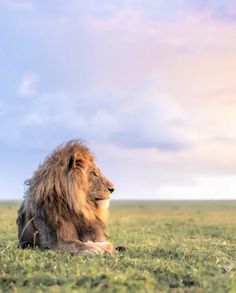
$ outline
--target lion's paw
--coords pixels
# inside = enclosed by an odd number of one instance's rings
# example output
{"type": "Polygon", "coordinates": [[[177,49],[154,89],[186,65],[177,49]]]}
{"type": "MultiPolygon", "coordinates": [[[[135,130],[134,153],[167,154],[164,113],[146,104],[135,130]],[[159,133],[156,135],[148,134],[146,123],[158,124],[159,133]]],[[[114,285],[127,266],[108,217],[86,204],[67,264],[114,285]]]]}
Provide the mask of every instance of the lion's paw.
{"type": "Polygon", "coordinates": [[[106,241],[102,242],[93,242],[89,241],[86,243],[91,251],[95,253],[112,253],[113,249],[113,245],[110,243],[106,241]]]}

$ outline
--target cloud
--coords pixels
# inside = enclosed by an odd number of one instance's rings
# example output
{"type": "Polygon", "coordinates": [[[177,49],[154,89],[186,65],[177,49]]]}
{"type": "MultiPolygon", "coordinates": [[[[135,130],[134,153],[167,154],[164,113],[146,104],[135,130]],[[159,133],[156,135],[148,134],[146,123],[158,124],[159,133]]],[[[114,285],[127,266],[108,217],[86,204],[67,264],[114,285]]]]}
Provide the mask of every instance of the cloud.
{"type": "Polygon", "coordinates": [[[220,177],[214,176],[204,176],[206,177],[200,176],[195,178],[195,182],[191,185],[164,185],[160,188],[158,192],[159,194],[159,198],[164,199],[166,198],[171,199],[200,199],[229,200],[235,199],[235,186],[236,176],[224,176],[220,177]]]}
{"type": "MultiPolygon", "coordinates": [[[[234,38],[232,38],[235,34],[234,24],[230,22],[221,22],[214,18],[205,10],[188,10],[182,9],[181,17],[177,17],[174,21],[166,20],[161,21],[158,19],[145,17],[145,10],[139,9],[138,8],[134,9],[128,6],[124,9],[120,10],[114,15],[104,18],[95,17],[89,18],[85,21],[85,25],[92,31],[96,32],[102,36],[111,34],[110,37],[115,34],[116,38],[118,37],[120,41],[131,45],[135,42],[139,41],[140,43],[145,41],[152,42],[156,49],[159,47],[165,47],[170,50],[177,50],[177,52],[188,53],[205,50],[206,48],[211,49],[218,49],[229,48],[229,44],[235,44],[234,38]],[[222,42],[218,42],[220,38],[222,42]],[[193,38],[193,33],[195,37],[193,38]]],[[[178,14],[175,9],[176,16],[178,14]]]]}
{"type": "Polygon", "coordinates": [[[120,128],[112,133],[111,140],[124,147],[139,148],[157,148],[163,150],[173,150],[188,147],[191,145],[191,139],[184,134],[184,126],[187,121],[187,117],[184,117],[183,111],[179,105],[173,100],[166,95],[157,91],[145,92],[130,103],[129,103],[122,109],[118,112],[116,120],[120,120],[120,128]]]}
{"type": "Polygon", "coordinates": [[[26,75],[25,75],[22,80],[18,88],[18,92],[20,96],[33,96],[36,94],[39,81],[39,76],[33,73],[31,73],[26,75]]]}
{"type": "Polygon", "coordinates": [[[117,186],[116,195],[120,198],[150,198],[163,199],[170,198],[174,199],[179,198],[199,198],[203,199],[210,198],[235,198],[235,177],[236,159],[233,155],[235,149],[235,145],[227,144],[218,144],[216,148],[215,143],[201,144],[189,149],[182,149],[177,152],[169,151],[164,152],[155,148],[143,149],[128,149],[122,148],[109,144],[99,144],[95,142],[90,144],[96,155],[100,166],[105,173],[111,174],[111,178],[117,186]],[[227,147],[228,153],[223,152],[227,147]]]}
{"type": "MultiPolygon", "coordinates": [[[[37,95],[34,91],[34,99],[28,100],[27,104],[23,107],[19,104],[20,110],[12,108],[12,115],[15,119],[10,118],[4,127],[14,127],[14,123],[18,125],[18,136],[19,142],[29,143],[28,138],[24,138],[25,133],[30,133],[29,140],[35,135],[34,146],[38,142],[40,146],[43,142],[38,134],[45,135],[51,133],[52,140],[54,135],[61,137],[57,132],[58,127],[65,130],[61,134],[62,139],[66,132],[77,137],[79,136],[89,141],[96,140],[105,143],[113,142],[113,143],[126,148],[157,148],[163,150],[174,150],[188,147],[192,144],[191,137],[185,134],[185,126],[187,122],[187,115],[184,116],[182,108],[167,96],[158,92],[158,89],[149,87],[136,93],[133,97],[115,96],[103,98],[102,96],[94,97],[87,96],[83,97],[74,96],[73,92],[56,92],[37,95]]],[[[27,84],[27,91],[24,91],[24,95],[33,94],[32,87],[29,92],[27,84]]]]}

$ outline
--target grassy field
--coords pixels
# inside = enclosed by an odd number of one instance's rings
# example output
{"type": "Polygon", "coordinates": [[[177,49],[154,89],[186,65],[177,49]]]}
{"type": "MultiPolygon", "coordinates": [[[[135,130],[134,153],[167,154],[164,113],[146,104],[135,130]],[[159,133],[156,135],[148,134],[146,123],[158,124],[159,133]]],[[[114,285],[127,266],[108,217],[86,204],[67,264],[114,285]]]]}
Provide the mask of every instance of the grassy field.
{"type": "Polygon", "coordinates": [[[160,202],[113,202],[110,215],[109,234],[113,245],[122,245],[128,248],[126,252],[113,255],[98,255],[76,256],[48,251],[21,250],[17,248],[17,241],[15,220],[18,203],[0,203],[0,292],[123,292],[236,292],[236,202],[160,202]]]}

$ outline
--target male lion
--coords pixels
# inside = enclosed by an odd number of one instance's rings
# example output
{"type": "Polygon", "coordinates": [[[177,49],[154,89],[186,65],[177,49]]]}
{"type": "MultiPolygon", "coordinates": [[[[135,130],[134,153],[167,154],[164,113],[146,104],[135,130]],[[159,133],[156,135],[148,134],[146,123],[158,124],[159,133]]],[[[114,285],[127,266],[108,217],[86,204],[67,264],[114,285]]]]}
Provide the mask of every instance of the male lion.
{"type": "Polygon", "coordinates": [[[88,252],[101,253],[106,252],[111,253],[113,249],[112,244],[106,241],[106,220],[109,203],[110,194],[114,191],[114,186],[101,172],[95,163],[93,156],[87,147],[77,140],[73,140],[60,147],[56,148],[52,154],[47,157],[34,173],[31,179],[26,181],[27,188],[25,196],[18,213],[18,217],[17,221],[18,227],[19,246],[22,248],[29,247],[36,247],[54,249],[60,251],[67,251],[73,253],[84,253],[88,252]]]}

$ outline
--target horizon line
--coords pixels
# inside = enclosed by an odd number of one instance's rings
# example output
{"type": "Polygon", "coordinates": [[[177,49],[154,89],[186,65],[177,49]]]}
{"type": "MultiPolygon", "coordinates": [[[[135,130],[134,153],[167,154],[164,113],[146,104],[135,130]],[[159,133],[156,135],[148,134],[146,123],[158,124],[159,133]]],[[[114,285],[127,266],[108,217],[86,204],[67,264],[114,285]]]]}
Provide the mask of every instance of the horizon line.
{"type": "MultiPolygon", "coordinates": [[[[187,198],[189,199],[183,198],[172,198],[160,199],[146,198],[132,199],[134,198],[126,199],[128,198],[124,199],[123,198],[119,199],[111,199],[111,201],[236,201],[236,198],[225,198],[227,199],[219,198],[204,198],[206,199],[200,198],[187,198]]],[[[0,202],[20,202],[23,200],[21,199],[0,199],[0,202]]]]}

